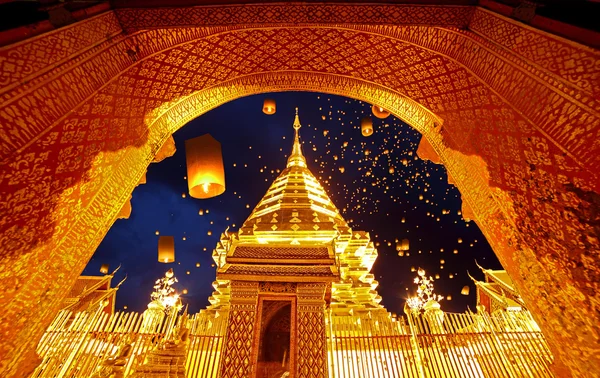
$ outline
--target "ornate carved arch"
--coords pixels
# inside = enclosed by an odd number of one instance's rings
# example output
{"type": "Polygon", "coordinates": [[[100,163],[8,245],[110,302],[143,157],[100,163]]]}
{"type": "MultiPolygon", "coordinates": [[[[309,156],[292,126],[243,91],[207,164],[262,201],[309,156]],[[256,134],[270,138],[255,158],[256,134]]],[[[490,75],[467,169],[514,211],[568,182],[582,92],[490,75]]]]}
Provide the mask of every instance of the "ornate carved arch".
{"type": "Polygon", "coordinates": [[[19,342],[1,342],[0,350],[16,357],[2,361],[2,370],[16,369],[22,351],[29,350],[60,303],[60,294],[81,271],[166,138],[186,122],[220,104],[249,94],[286,90],[318,91],[358,98],[387,108],[421,131],[434,148],[474,212],[477,221],[538,318],[553,343],[576,345],[565,359],[574,371],[597,366],[594,346],[584,342],[584,336],[597,337],[598,329],[593,326],[598,302],[598,236],[593,226],[600,160],[597,142],[600,123],[598,52],[511,22],[484,10],[468,7],[417,7],[379,6],[371,18],[357,17],[363,6],[343,6],[347,14],[333,12],[335,5],[285,5],[257,6],[189,9],[184,17],[171,18],[173,10],[117,10],[1,49],[0,168],[2,266],[1,283],[8,288],[0,301],[6,308],[0,327],[5,339],[19,342]],[[34,312],[44,322],[14,326],[8,319],[33,319],[34,312]],[[234,16],[232,24],[219,21],[220,11],[234,16]],[[535,302],[538,297],[553,297],[552,301],[535,302]],[[121,34],[121,25],[132,34],[121,34]]]}

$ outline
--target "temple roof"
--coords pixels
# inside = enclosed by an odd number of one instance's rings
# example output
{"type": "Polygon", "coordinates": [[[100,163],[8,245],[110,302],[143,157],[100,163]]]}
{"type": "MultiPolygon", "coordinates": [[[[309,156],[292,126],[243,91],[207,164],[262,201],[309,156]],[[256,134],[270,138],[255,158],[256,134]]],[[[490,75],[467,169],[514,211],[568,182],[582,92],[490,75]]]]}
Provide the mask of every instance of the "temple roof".
{"type": "Polygon", "coordinates": [[[328,301],[332,312],[340,315],[362,311],[386,311],[380,304],[381,299],[376,290],[378,283],[370,271],[378,255],[367,231],[352,231],[309,168],[302,152],[299,131],[301,126],[297,111],[293,125],[295,134],[291,153],[287,160],[287,165],[252,212],[237,233],[224,232],[213,253],[213,258],[218,267],[214,295],[209,299],[211,311],[227,307],[229,302],[229,280],[288,282],[331,282],[331,295],[328,301]]]}
{"type": "Polygon", "coordinates": [[[293,125],[295,132],[293,147],[285,168],[271,186],[239,230],[239,238],[241,242],[259,243],[263,244],[273,242],[297,245],[328,243],[335,237],[339,229],[348,229],[348,225],[319,182],[308,168],[301,146],[299,132],[301,126],[297,112],[293,125]]]}

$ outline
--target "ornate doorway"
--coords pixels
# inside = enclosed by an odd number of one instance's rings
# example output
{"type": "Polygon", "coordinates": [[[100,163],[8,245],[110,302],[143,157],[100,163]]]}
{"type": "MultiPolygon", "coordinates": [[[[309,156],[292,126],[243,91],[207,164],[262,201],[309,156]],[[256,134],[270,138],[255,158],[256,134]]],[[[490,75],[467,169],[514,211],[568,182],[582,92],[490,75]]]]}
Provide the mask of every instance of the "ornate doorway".
{"type": "Polygon", "coordinates": [[[284,299],[275,297],[259,298],[259,310],[257,318],[260,322],[256,328],[258,343],[255,359],[256,363],[255,378],[270,378],[293,377],[296,350],[295,345],[295,299],[290,297],[284,299]]]}

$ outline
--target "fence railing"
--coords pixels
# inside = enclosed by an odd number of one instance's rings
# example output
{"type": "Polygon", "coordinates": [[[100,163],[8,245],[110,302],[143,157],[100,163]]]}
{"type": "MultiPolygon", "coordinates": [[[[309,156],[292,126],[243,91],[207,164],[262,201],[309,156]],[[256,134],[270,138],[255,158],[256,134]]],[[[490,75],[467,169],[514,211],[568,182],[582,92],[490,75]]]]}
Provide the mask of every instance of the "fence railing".
{"type": "MultiPolygon", "coordinates": [[[[331,378],[404,377],[427,378],[507,377],[518,378],[527,377],[538,378],[553,377],[549,367],[553,359],[545,339],[528,312],[503,313],[492,316],[468,313],[458,314],[437,312],[433,315],[413,314],[396,319],[383,312],[367,315],[337,316],[330,313],[326,315],[328,371],[331,378]]],[[[185,367],[187,377],[218,378],[224,348],[228,317],[226,312],[219,314],[204,312],[190,316],[165,316],[163,312],[127,313],[120,312],[110,315],[99,309],[95,312],[72,313],[67,311],[59,313],[39,343],[37,350],[42,362],[31,376],[36,378],[81,377],[99,378],[109,376],[112,368],[117,367],[119,376],[127,377],[144,362],[149,351],[160,346],[183,320],[189,330],[185,367]]]]}
{"type": "Polygon", "coordinates": [[[102,377],[110,372],[109,368],[116,367],[125,378],[142,364],[148,352],[159,345],[172,334],[181,321],[186,321],[189,331],[189,345],[186,360],[187,377],[217,377],[221,351],[223,346],[227,320],[225,316],[201,313],[188,317],[165,316],[163,312],[127,313],[120,312],[108,314],[99,309],[95,312],[74,313],[67,311],[60,312],[44,334],[36,350],[42,361],[31,376],[32,378],[89,377],[102,377]],[[121,357],[122,364],[113,364],[118,357],[121,357]]]}
{"type": "Polygon", "coordinates": [[[394,319],[385,314],[372,315],[338,316],[329,314],[327,318],[327,339],[330,377],[406,377],[425,378],[442,377],[446,378],[487,377],[553,377],[549,367],[553,359],[542,333],[528,312],[503,313],[493,316],[468,313],[458,314],[438,312],[434,314],[410,314],[405,318],[394,319]]]}

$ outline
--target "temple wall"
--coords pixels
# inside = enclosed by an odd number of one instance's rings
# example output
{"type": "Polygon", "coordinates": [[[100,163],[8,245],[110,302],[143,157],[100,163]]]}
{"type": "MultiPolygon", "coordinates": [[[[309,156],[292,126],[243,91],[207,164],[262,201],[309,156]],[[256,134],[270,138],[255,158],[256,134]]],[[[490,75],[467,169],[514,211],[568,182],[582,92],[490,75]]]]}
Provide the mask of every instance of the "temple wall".
{"type": "MultiPolygon", "coordinates": [[[[598,148],[600,121],[599,51],[530,28],[480,9],[468,7],[424,7],[385,5],[367,17],[360,6],[322,5],[301,6],[280,4],[187,9],[122,10],[111,12],[0,49],[0,214],[0,283],[4,289],[0,295],[0,372],[7,377],[26,375],[38,362],[32,350],[59,307],[66,288],[77,278],[161,147],[174,131],[211,108],[246,95],[270,91],[305,90],[344,95],[383,106],[421,132],[446,166],[478,224],[548,337],[561,376],[584,376],[589,371],[600,370],[598,355],[599,255],[598,204],[600,155],[598,148]],[[260,49],[266,39],[273,42],[268,49],[260,49]]],[[[237,313],[252,317],[250,308],[240,304],[237,313]]]]}

